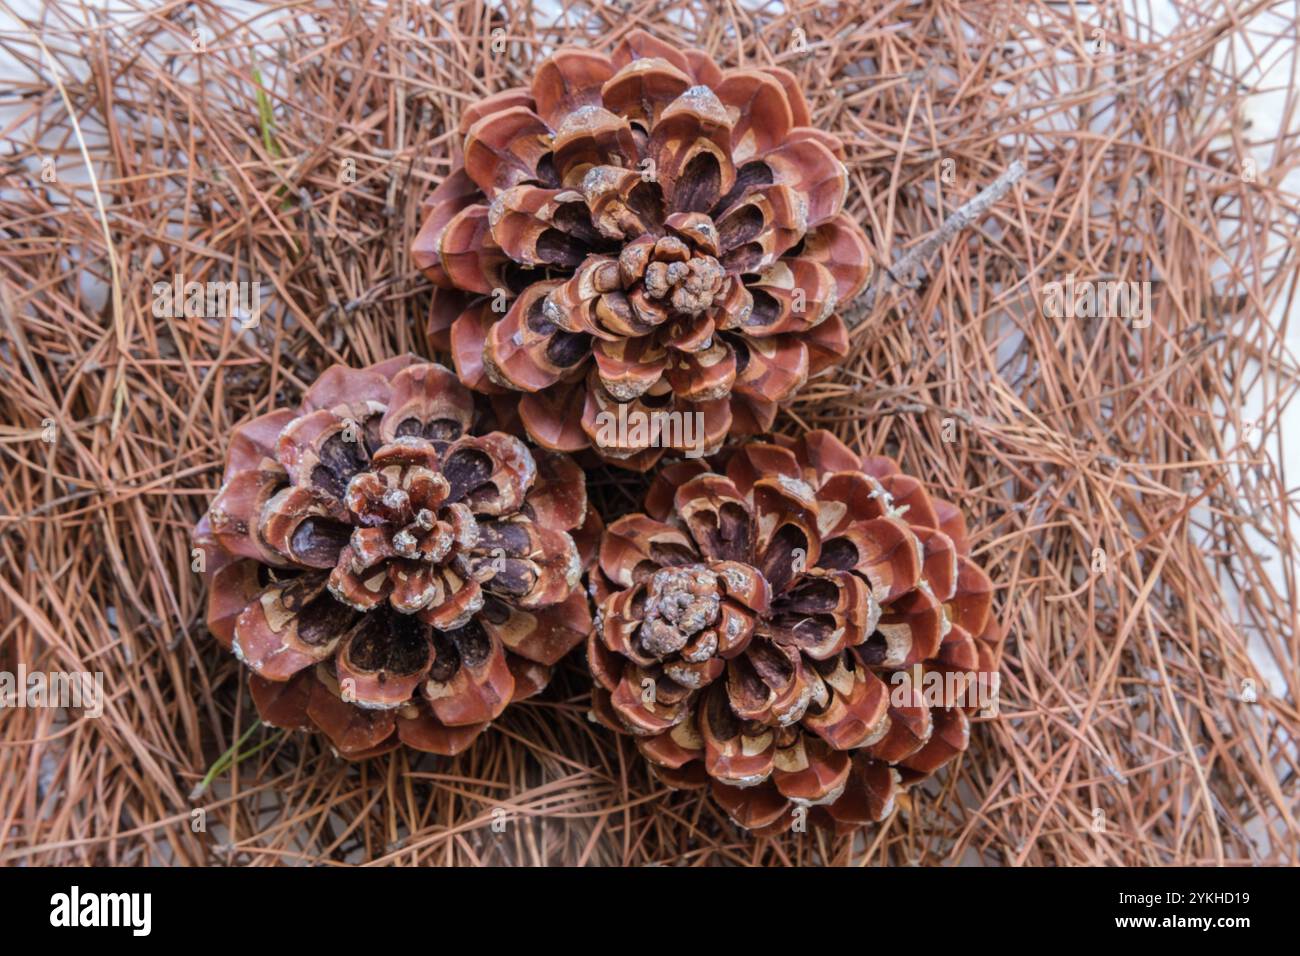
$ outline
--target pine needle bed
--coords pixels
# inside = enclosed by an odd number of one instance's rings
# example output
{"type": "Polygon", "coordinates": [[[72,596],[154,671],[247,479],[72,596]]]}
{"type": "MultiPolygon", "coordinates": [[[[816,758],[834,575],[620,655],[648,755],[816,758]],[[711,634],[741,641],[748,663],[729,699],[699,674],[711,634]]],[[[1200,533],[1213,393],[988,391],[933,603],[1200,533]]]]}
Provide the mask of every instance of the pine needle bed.
{"type": "MultiPolygon", "coordinates": [[[[0,712],[0,864],[748,865],[869,864],[1197,865],[1297,862],[1295,497],[1284,472],[1281,418],[1298,385],[1283,319],[1295,295],[1298,198],[1282,181],[1297,165],[1294,135],[1262,143],[1241,112],[1259,72],[1220,51],[1257,14],[1282,3],[1189,2],[1163,31],[1103,3],[1081,20],[1056,4],[870,2],[762,7],[686,2],[556,6],[353,2],[278,6],[248,21],[209,2],[92,20],[81,5],[52,0],[39,23],[6,25],[0,49],[23,80],[6,92],[0,231],[0,671],[102,671],[107,697],[101,718],[48,708],[0,712]],[[433,357],[425,332],[430,290],[409,259],[421,199],[447,171],[447,136],[467,102],[526,79],[530,66],[561,42],[606,47],[634,25],[709,50],[721,63],[779,63],[800,76],[818,124],[848,141],[852,211],[875,241],[881,266],[906,262],[858,311],[847,364],[819,375],[779,416],[777,430],[827,427],[856,448],[897,458],[967,510],[1009,634],[999,716],[977,722],[970,751],[882,825],[851,839],[818,831],[754,840],[705,799],[655,783],[630,743],[588,721],[589,678],[574,655],[544,694],[511,709],[467,754],[447,760],[396,753],[355,765],[336,759],[322,740],[259,725],[242,670],[207,636],[189,532],[213,493],[230,428],[276,403],[291,401],[331,362],[366,364],[406,351],[433,357]],[[228,322],[154,312],[156,282],[259,279],[263,321],[243,334],[228,322]],[[1150,323],[1046,315],[1044,287],[1068,279],[1150,281],[1150,323]],[[1026,173],[975,222],[908,260],[945,219],[1020,160],[1026,173]]],[[[632,509],[645,482],[604,468],[589,476],[607,517],[632,509]]],[[[1263,62],[1297,41],[1295,21],[1250,49],[1263,62]]],[[[1293,126],[1294,89],[1285,94],[1281,129],[1293,126]]]]}

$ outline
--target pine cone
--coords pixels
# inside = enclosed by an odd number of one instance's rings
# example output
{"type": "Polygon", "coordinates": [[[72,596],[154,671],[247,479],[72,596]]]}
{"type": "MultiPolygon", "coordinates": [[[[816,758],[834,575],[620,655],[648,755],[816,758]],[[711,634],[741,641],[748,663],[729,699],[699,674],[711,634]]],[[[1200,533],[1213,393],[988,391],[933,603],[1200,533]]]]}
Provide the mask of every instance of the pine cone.
{"type": "Polygon", "coordinates": [[[688,451],[681,429],[667,435],[602,432],[600,413],[617,420],[621,404],[648,423],[660,412],[700,413],[704,440],[689,447],[714,452],[728,434],[768,431],[780,402],[848,351],[847,331],[835,309],[862,290],[871,273],[870,248],[863,232],[842,209],[849,183],[838,138],[811,127],[808,107],[793,75],[781,68],[720,70],[700,50],[681,50],[635,30],[611,54],[564,48],[540,65],[530,89],[510,89],[470,106],[462,117],[463,159],[427,201],[428,215],[412,249],[416,262],[438,286],[430,332],[451,349],[460,379],[480,391],[524,391],[517,410],[530,436],[543,447],[570,453],[593,445],[605,460],[645,471],[670,447],[688,451]]]}
{"type": "Polygon", "coordinates": [[[584,474],[569,459],[548,453],[536,459],[520,440],[500,432],[474,436],[474,399],[448,369],[406,356],[358,370],[336,365],[321,375],[296,410],[277,410],[238,427],[231,438],[222,488],[194,533],[207,558],[209,629],[253,671],[250,687],[261,718],[275,726],[322,730],[342,755],[358,759],[404,744],[441,755],[460,752],[511,703],[545,687],[551,666],[585,637],[592,625],[574,536],[588,518],[584,474]]]}
{"type": "Polygon", "coordinates": [[[957,507],[932,497],[888,458],[859,458],[826,431],[813,431],[797,442],[745,445],[729,458],[723,474],[691,461],[664,467],[647,493],[644,514],[626,515],[605,529],[592,579],[599,609],[587,653],[594,678],[593,717],[613,729],[631,733],[658,776],[673,787],[711,786],[714,797],[740,826],[771,832],[791,828],[794,806],[810,807],[812,821],[844,828],[884,819],[899,789],[924,778],[967,748],[970,675],[992,678],[1000,664],[1002,633],[991,614],[991,582],[971,560],[964,522],[957,507]],[[955,700],[918,696],[929,673],[954,675],[955,700]]]}

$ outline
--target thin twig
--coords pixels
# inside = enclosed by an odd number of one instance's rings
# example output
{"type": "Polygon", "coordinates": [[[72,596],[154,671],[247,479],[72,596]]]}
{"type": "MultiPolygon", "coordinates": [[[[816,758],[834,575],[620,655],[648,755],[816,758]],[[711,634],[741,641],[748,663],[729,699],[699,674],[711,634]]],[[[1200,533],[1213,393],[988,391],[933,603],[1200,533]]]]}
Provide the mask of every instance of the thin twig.
{"type": "Polygon", "coordinates": [[[880,295],[893,285],[916,289],[917,277],[935,251],[978,220],[1024,176],[1027,167],[1018,158],[992,183],[948,216],[937,231],[896,259],[892,265],[882,270],[860,299],[844,316],[847,326],[853,328],[871,314],[880,295]]]}

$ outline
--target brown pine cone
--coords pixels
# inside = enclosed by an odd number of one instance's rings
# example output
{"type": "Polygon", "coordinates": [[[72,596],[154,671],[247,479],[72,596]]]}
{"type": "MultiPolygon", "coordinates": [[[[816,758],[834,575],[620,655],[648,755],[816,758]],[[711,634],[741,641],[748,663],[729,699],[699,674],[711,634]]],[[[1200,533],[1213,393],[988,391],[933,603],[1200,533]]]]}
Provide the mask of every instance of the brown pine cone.
{"type": "Polygon", "coordinates": [[[500,432],[474,436],[474,399],[448,369],[407,356],[357,370],[337,365],[322,373],[296,410],[277,410],[234,429],[220,491],[194,533],[207,558],[209,630],[253,671],[250,688],[262,719],[276,726],[324,731],[340,755],[361,759],[401,744],[442,755],[460,752],[511,703],[539,691],[549,680],[550,667],[587,635],[592,624],[575,536],[589,518],[584,475],[568,458],[548,453],[536,458],[520,440],[500,432]]]}
{"type": "Polygon", "coordinates": [[[842,208],[849,183],[838,138],[811,127],[808,107],[793,75],[781,68],[720,70],[703,52],[676,48],[635,30],[607,54],[564,48],[539,66],[531,87],[507,90],[470,106],[462,117],[463,158],[427,201],[427,217],[412,249],[416,262],[437,285],[430,333],[451,350],[461,380],[482,392],[523,391],[517,410],[530,437],[544,447],[570,453],[593,445],[602,457],[632,469],[648,470],[668,447],[714,452],[728,434],[768,431],[780,402],[795,393],[809,376],[847,354],[847,330],[835,310],[862,290],[872,270],[869,241],[842,208]],[[601,432],[601,412],[617,420],[621,403],[647,424],[664,411],[702,414],[702,440],[683,439],[684,431],[601,432]]]}
{"type": "Polygon", "coordinates": [[[613,729],[630,733],[658,775],[672,787],[708,786],[738,825],[767,832],[788,830],[804,806],[813,821],[843,828],[884,819],[899,788],[922,779],[966,749],[977,681],[995,690],[1003,633],[991,615],[991,582],[970,559],[965,523],[957,507],[932,497],[889,458],[859,458],[829,433],[815,430],[796,442],[743,445],[717,474],[701,461],[664,467],[647,494],[644,512],[613,521],[603,534],[592,586],[600,606],[587,652],[595,681],[592,716],[613,729]],[[950,699],[924,692],[936,677],[949,679],[950,699]]]}

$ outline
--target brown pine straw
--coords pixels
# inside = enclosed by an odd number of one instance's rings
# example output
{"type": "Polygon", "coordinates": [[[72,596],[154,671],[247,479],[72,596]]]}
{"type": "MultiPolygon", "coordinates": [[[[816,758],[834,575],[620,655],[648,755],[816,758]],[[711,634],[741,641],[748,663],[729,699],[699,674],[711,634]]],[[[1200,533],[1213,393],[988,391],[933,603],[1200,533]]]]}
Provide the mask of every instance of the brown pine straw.
{"type": "MultiPolygon", "coordinates": [[[[720,864],[1121,865],[1297,863],[1296,493],[1287,484],[1279,416],[1296,395],[1297,367],[1280,317],[1294,304],[1299,197],[1282,182],[1300,155],[1294,135],[1269,144],[1241,112],[1260,75],[1297,42],[1295,2],[1183,1],[1163,33],[1119,3],[968,2],[750,3],[513,4],[382,2],[275,4],[250,20],[210,2],[160,5],[122,0],[112,20],[73,0],[50,0],[37,23],[21,23],[4,2],[0,49],[18,83],[0,92],[0,569],[0,670],[103,671],[108,698],[102,719],[51,709],[0,710],[0,860],[5,864],[720,864]],[[237,663],[207,636],[188,532],[215,488],[230,428],[287,401],[332,361],[367,363],[406,350],[431,355],[423,327],[430,291],[408,256],[421,198],[446,172],[447,133],[466,103],[529,78],[532,64],[561,41],[607,48],[633,26],[712,50],[724,65],[780,63],[799,74],[819,125],[847,138],[852,207],[877,241],[881,265],[896,261],[1019,158],[1028,172],[985,216],[941,247],[906,284],[889,287],[855,331],[850,361],[812,381],[779,421],[781,430],[826,426],[866,451],[893,453],[968,510],[1010,634],[999,717],[977,723],[971,749],[882,825],[853,839],[816,831],[757,841],[730,825],[709,801],[655,784],[632,745],[587,721],[588,681],[575,654],[543,696],[513,708],[467,755],[448,760],[399,754],[358,765],[338,761],[322,741],[258,725],[237,663]],[[191,281],[261,280],[262,326],[241,336],[227,319],[154,318],[152,285],[179,273],[191,281]],[[1043,286],[1075,280],[1152,280],[1151,322],[1043,316],[1043,286]],[[1249,27],[1259,30],[1237,58],[1223,52],[1249,27]]],[[[641,479],[599,471],[593,494],[611,514],[634,507],[641,479]]],[[[1280,128],[1295,127],[1295,90],[1286,91],[1280,128]]]]}

